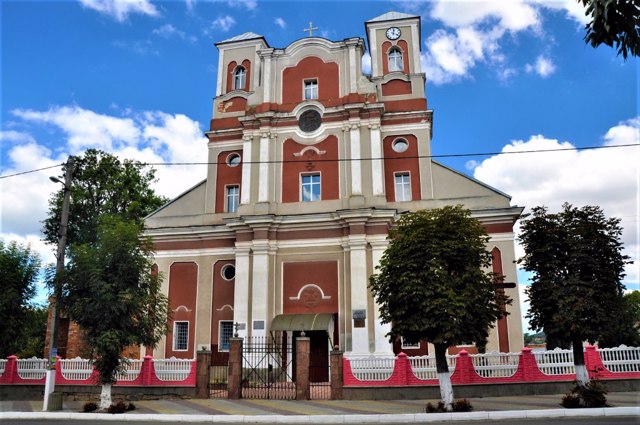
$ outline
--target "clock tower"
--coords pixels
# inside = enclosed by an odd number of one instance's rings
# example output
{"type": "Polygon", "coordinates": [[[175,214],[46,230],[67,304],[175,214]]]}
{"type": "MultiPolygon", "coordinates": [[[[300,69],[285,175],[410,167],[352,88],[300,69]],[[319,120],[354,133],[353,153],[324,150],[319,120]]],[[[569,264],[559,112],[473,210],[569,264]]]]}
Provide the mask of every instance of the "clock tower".
{"type": "Polygon", "coordinates": [[[384,77],[390,74],[402,74],[409,75],[421,73],[420,52],[421,43],[420,36],[420,20],[418,16],[397,12],[389,12],[366,22],[366,30],[371,57],[372,71],[372,78],[384,77]]]}

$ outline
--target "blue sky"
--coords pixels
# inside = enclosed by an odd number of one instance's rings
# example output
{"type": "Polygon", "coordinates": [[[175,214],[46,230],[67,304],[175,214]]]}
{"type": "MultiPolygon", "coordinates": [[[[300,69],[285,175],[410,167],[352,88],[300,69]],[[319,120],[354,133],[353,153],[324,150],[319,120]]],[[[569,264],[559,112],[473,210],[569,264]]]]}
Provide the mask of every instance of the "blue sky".
{"type": "MultiPolygon", "coordinates": [[[[196,0],[161,2],[145,0],[1,1],[0,174],[4,176],[62,163],[68,156],[92,147],[152,163],[206,161],[206,140],[202,135],[211,117],[217,62],[216,42],[249,31],[263,35],[272,47],[284,47],[303,36],[311,20],[317,35],[334,40],[357,36],[365,38],[364,21],[393,10],[422,16],[422,60],[427,79],[428,106],[434,110],[433,155],[509,152],[566,148],[566,152],[452,157],[437,159],[512,195],[514,204],[528,207],[543,204],[557,210],[563,202],[602,205],[606,214],[622,218],[626,251],[637,262],[627,268],[627,287],[639,290],[639,148],[619,146],[640,143],[638,58],[625,61],[607,46],[594,49],[583,43],[584,14],[576,0],[445,1],[301,2],[196,0]],[[615,146],[598,150],[578,150],[595,146],[615,146]]],[[[56,169],[0,179],[2,197],[0,238],[29,242],[52,262],[51,248],[39,242],[40,221],[45,217],[48,197],[54,189],[47,176],[59,173],[56,169]]],[[[158,192],[173,197],[205,177],[204,166],[158,166],[158,192]]]]}

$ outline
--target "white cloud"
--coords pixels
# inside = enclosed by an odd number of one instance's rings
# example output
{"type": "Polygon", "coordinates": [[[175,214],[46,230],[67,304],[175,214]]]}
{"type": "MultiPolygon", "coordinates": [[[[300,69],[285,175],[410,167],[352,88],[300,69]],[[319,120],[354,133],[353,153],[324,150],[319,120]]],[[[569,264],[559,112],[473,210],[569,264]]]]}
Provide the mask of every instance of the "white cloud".
{"type": "Polygon", "coordinates": [[[287,25],[283,18],[279,17],[276,17],[274,21],[276,25],[280,27],[281,29],[285,29],[287,25]]]}
{"type": "Polygon", "coordinates": [[[212,30],[219,30],[223,32],[228,32],[236,23],[235,19],[231,16],[227,15],[225,16],[220,16],[213,21],[212,26],[212,30]]]}
{"type": "MultiPolygon", "coordinates": [[[[526,141],[516,140],[503,147],[502,152],[541,151],[569,147],[568,151],[558,152],[498,155],[485,160],[475,168],[474,177],[512,195],[512,204],[528,207],[545,205],[554,211],[559,210],[565,201],[578,206],[595,204],[601,206],[607,216],[621,218],[624,230],[623,237],[626,252],[636,263],[627,267],[627,282],[640,282],[640,240],[638,222],[640,215],[640,147],[624,147],[577,151],[571,143],[536,135],[526,141]]],[[[640,117],[620,123],[608,130],[603,139],[603,146],[610,146],[640,143],[640,117]]],[[[518,247],[520,256],[523,251],[518,247]]]]}
{"type": "Polygon", "coordinates": [[[544,78],[545,78],[553,74],[556,70],[556,66],[550,58],[541,55],[537,57],[537,58],[534,64],[527,64],[525,67],[525,71],[528,73],[534,73],[544,78]]]}
{"type": "Polygon", "coordinates": [[[255,0],[228,0],[228,5],[232,7],[239,8],[243,8],[252,11],[256,9],[257,7],[257,1],[255,0]]]}
{"type": "MultiPolygon", "coordinates": [[[[134,159],[150,163],[207,162],[207,143],[197,122],[181,114],[174,115],[158,111],[139,113],[130,113],[131,117],[114,116],[101,114],[75,106],[65,106],[43,111],[17,111],[16,116],[23,119],[22,126],[45,125],[51,130],[60,129],[67,135],[59,151],[53,152],[27,136],[22,136],[24,142],[16,141],[7,151],[8,160],[1,173],[5,175],[62,164],[69,154],[80,154],[87,148],[98,148],[113,154],[122,159],[134,159]]],[[[62,174],[59,167],[52,169],[8,178],[0,179],[1,206],[0,210],[0,233],[40,237],[41,222],[46,216],[49,196],[58,188],[48,180],[48,176],[62,174]]],[[[156,171],[157,182],[152,185],[157,193],[169,197],[174,197],[206,177],[206,165],[157,166],[156,171]]]]}
{"type": "Polygon", "coordinates": [[[106,150],[112,150],[116,144],[132,144],[136,142],[141,132],[136,126],[132,119],[115,117],[101,114],[75,106],[54,107],[44,112],[18,109],[11,112],[26,121],[47,124],[53,124],[62,130],[67,134],[69,147],[72,154],[80,152],[89,147],[94,147],[106,150]]]}
{"type": "Polygon", "coordinates": [[[154,47],[153,43],[149,40],[139,40],[129,41],[115,40],[112,44],[117,47],[122,48],[143,56],[150,55],[158,56],[160,54],[158,50],[154,47]]]}
{"type": "Polygon", "coordinates": [[[584,27],[588,21],[588,17],[585,15],[586,9],[584,5],[580,2],[575,0],[528,0],[532,3],[551,10],[555,10],[564,11],[567,18],[576,21],[580,27],[584,27]]]}
{"type": "Polygon", "coordinates": [[[196,37],[187,35],[184,31],[179,30],[171,24],[166,24],[162,26],[153,30],[152,32],[153,34],[163,38],[168,39],[175,37],[188,41],[192,43],[198,40],[196,37]]]}
{"type": "Polygon", "coordinates": [[[95,10],[112,18],[119,22],[123,22],[132,14],[141,14],[151,16],[159,16],[159,10],[148,0],[80,0],[80,2],[84,7],[95,10]]]}
{"type": "Polygon", "coordinates": [[[35,139],[28,133],[21,132],[13,130],[9,130],[5,131],[0,131],[0,141],[12,142],[29,143],[34,143],[35,139]]]}
{"type": "Polygon", "coordinates": [[[497,21],[497,26],[510,31],[521,31],[539,25],[539,16],[535,8],[523,0],[511,0],[506,2],[502,0],[437,0],[431,10],[430,16],[441,21],[447,25],[455,28],[478,25],[492,21],[497,21]]]}
{"type": "Polygon", "coordinates": [[[362,72],[367,75],[371,75],[371,57],[368,51],[367,50],[362,57],[362,63],[361,61],[362,68],[362,72]]]}

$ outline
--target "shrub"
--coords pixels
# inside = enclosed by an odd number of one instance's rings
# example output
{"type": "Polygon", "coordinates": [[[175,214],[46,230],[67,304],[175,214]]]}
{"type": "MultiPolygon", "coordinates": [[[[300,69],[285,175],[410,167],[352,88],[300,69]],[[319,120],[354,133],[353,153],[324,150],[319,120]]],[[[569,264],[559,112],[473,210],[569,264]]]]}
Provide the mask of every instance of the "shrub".
{"type": "Polygon", "coordinates": [[[606,385],[598,379],[594,378],[588,382],[584,387],[576,383],[573,389],[563,397],[561,405],[566,408],[574,408],[583,407],[590,408],[607,407],[608,405],[606,397],[607,391],[606,385]]]}
{"type": "Polygon", "coordinates": [[[107,413],[116,414],[124,413],[126,410],[126,406],[124,402],[122,401],[116,402],[118,403],[113,404],[107,409],[107,413]]]}
{"type": "Polygon", "coordinates": [[[83,408],[83,412],[92,412],[97,410],[98,409],[98,405],[97,403],[92,401],[87,401],[89,402],[84,403],[83,408]]]}
{"type": "MultiPolygon", "coordinates": [[[[473,407],[470,401],[466,399],[460,399],[454,401],[451,411],[456,412],[469,412],[473,411],[473,407]]],[[[428,413],[442,413],[447,412],[444,403],[440,401],[435,407],[431,402],[427,403],[425,411],[428,413]]]]}

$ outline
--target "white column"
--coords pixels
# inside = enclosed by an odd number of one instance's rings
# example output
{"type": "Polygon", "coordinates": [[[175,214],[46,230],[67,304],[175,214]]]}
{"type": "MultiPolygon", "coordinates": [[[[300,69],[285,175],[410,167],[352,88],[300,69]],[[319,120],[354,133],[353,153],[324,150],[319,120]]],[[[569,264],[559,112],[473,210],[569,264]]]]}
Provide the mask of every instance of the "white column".
{"type": "Polygon", "coordinates": [[[249,310],[249,292],[250,260],[249,256],[250,250],[248,246],[238,246],[236,243],[236,259],[235,263],[236,271],[234,287],[234,323],[239,323],[244,328],[237,331],[240,338],[246,337],[249,324],[248,322],[249,318],[248,314],[249,310]]]}
{"type": "Polygon", "coordinates": [[[217,78],[216,97],[222,95],[223,89],[223,72],[226,72],[226,69],[223,70],[224,66],[223,65],[223,52],[219,50],[219,57],[217,73],[217,78]]]}
{"type": "Polygon", "coordinates": [[[413,74],[421,73],[422,71],[421,65],[420,46],[420,36],[417,25],[412,25],[411,30],[413,43],[413,70],[410,72],[413,74]]]}
{"type": "Polygon", "coordinates": [[[245,136],[243,139],[243,152],[242,175],[242,180],[241,195],[240,204],[250,204],[251,192],[251,148],[252,140],[251,136],[245,136]]]}
{"type": "Polygon", "coordinates": [[[253,253],[252,294],[251,324],[253,336],[265,336],[267,323],[268,292],[269,274],[269,246],[267,241],[254,241],[252,249],[253,253]],[[256,329],[255,325],[259,324],[261,321],[262,329],[256,329]]]}
{"type": "Polygon", "coordinates": [[[362,184],[361,161],[360,138],[360,130],[358,125],[350,125],[350,133],[351,177],[351,195],[362,195],[362,184]]]}
{"type": "Polygon", "coordinates": [[[376,33],[376,29],[371,29],[369,35],[370,33],[370,40],[369,44],[370,46],[371,64],[372,70],[372,77],[377,77],[381,74],[379,70],[378,61],[378,50],[376,33]]]}
{"type": "Polygon", "coordinates": [[[272,59],[270,55],[264,57],[264,77],[262,81],[264,86],[263,91],[263,102],[267,103],[271,102],[271,73],[272,59]]]}
{"type": "Polygon", "coordinates": [[[260,143],[259,167],[258,194],[258,202],[269,202],[269,145],[270,138],[268,132],[266,132],[261,134],[260,143]]]}
{"type": "MultiPolygon", "coordinates": [[[[360,328],[352,327],[352,339],[351,352],[354,354],[369,354],[369,319],[367,310],[368,300],[368,296],[366,263],[366,242],[364,235],[349,236],[350,264],[351,300],[351,313],[354,310],[364,310],[368,316],[364,319],[365,326],[360,328]]],[[[353,322],[352,315],[349,319],[353,322]]]]}
{"type": "MultiPolygon", "coordinates": [[[[379,305],[374,301],[374,313],[375,355],[393,355],[393,345],[389,342],[389,338],[387,335],[391,330],[391,326],[389,323],[383,324],[381,322],[379,309],[379,305]]],[[[375,269],[379,264],[383,254],[388,244],[386,240],[382,240],[378,241],[370,241],[372,248],[372,263],[374,270],[374,274],[378,272],[375,269]]]]}
{"type": "MultiPolygon", "coordinates": [[[[371,161],[372,179],[372,190],[374,196],[384,196],[384,190],[383,159],[374,159],[371,161]]],[[[371,151],[371,158],[383,158],[383,154],[381,138],[380,126],[375,124],[370,125],[371,151]]]]}
{"type": "Polygon", "coordinates": [[[349,77],[350,89],[349,93],[357,93],[357,81],[356,68],[357,70],[355,45],[349,45],[349,56],[350,70],[349,77]]]}

